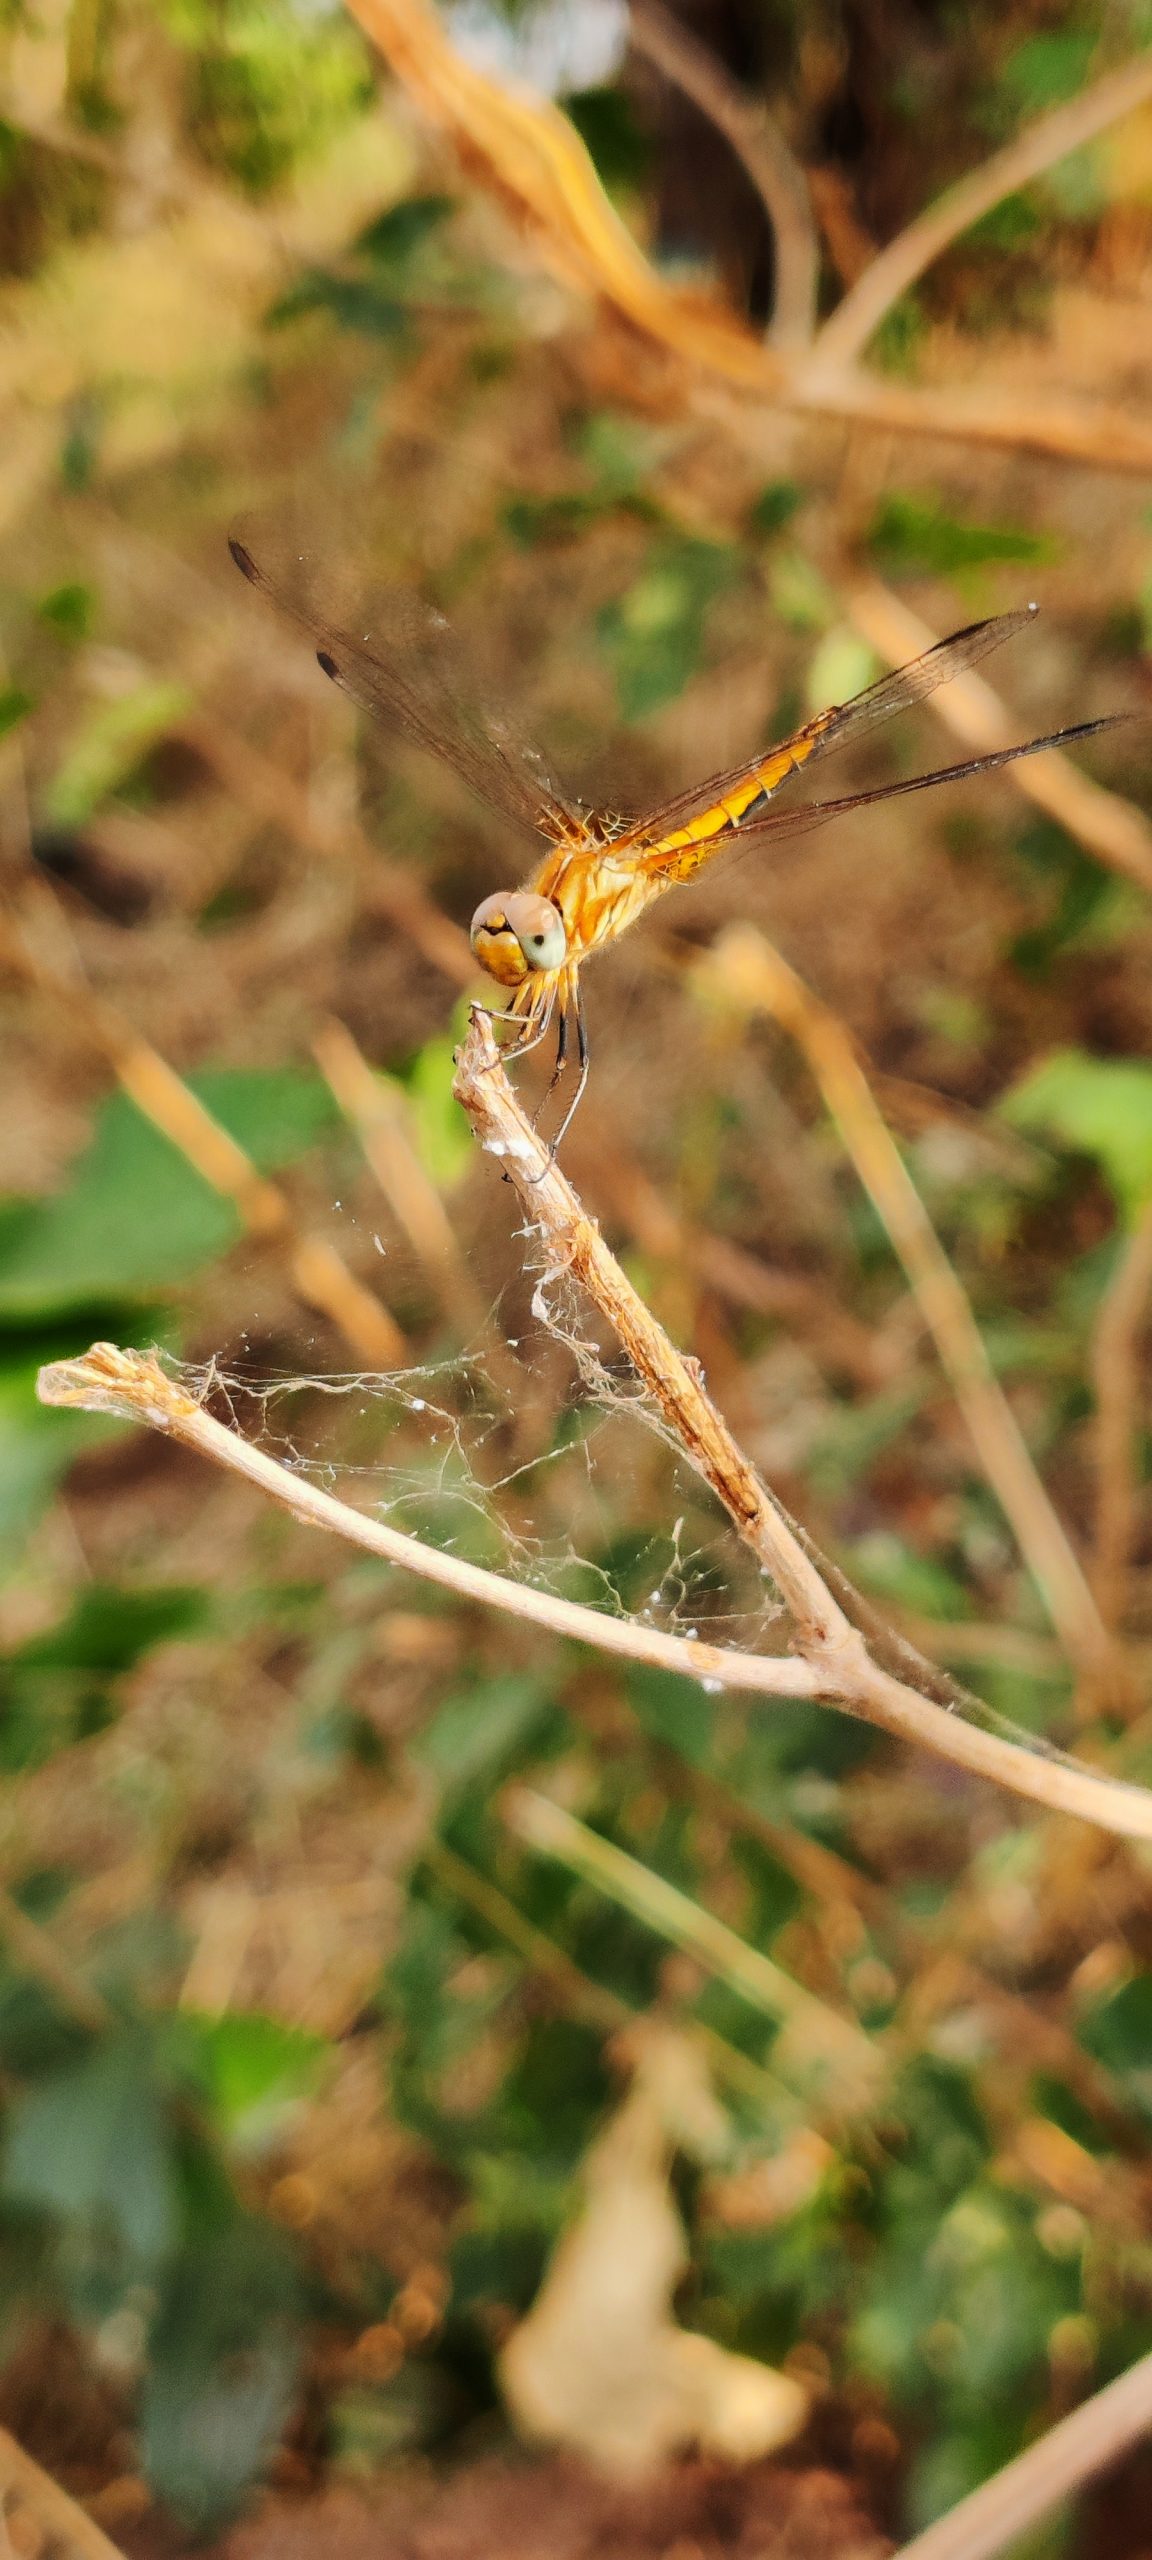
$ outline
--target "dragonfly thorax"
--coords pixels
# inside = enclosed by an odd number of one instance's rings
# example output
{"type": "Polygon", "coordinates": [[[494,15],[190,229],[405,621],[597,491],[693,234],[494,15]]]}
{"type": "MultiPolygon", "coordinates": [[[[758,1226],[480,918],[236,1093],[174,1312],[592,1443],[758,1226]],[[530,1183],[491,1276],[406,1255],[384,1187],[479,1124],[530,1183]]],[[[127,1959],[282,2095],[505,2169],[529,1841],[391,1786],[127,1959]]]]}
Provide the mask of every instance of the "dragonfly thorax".
{"type": "Polygon", "coordinates": [[[568,955],[566,927],[558,908],[548,899],[527,890],[488,896],[475,911],[470,930],[471,949],[484,969],[502,985],[516,987],[533,975],[561,969],[568,955]]]}

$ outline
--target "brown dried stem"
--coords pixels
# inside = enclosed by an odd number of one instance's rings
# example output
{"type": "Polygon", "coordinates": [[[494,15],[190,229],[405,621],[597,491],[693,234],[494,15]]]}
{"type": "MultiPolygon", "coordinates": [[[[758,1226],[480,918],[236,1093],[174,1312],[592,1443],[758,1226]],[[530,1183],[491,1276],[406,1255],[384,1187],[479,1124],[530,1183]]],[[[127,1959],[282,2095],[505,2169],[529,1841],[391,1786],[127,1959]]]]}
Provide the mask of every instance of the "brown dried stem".
{"type": "MultiPolygon", "coordinates": [[[[166,1376],[155,1356],[98,1343],[83,1356],[41,1370],[37,1393],[48,1404],[110,1414],[166,1432],[191,1450],[240,1475],[306,1525],[322,1529],[453,1593],[559,1636],[721,1688],[762,1695],[818,1698],[1054,1810],[1076,1814],[1120,1836],[1152,1839],[1152,1794],[1067,1760],[1044,1756],[965,1722],[891,1677],[875,1663],[781,1519],[773,1548],[810,1624],[806,1649],[778,1656],[747,1654],[671,1635],[521,1585],[437,1550],[353,1509],[286,1469],[205,1413],[196,1399],[166,1376]]],[[[482,1142],[509,1157],[535,1220],[545,1224],[563,1267],[592,1272],[585,1247],[592,1237],[616,1276],[610,1302],[617,1307],[629,1288],[527,1122],[497,1068],[490,1027],[477,1016],[462,1061],[461,1082],[472,1093],[478,1075],[484,1100],[475,1113],[482,1142]]],[[[703,1396],[683,1362],[653,1325],[661,1350],[658,1375],[670,1391],[660,1401],[694,1465],[716,1464],[719,1486],[730,1486],[734,1518],[750,1484],[755,1491],[754,1526],[771,1510],[768,1499],[711,1406],[707,1448],[689,1438],[681,1417],[681,1383],[703,1396]]]]}
{"type": "MultiPolygon", "coordinates": [[[[820,1694],[903,1738],[926,1744],[1051,1803],[1074,1804],[1081,1779],[1094,1789],[1103,1783],[1091,1773],[1028,1752],[945,1711],[879,1666],[802,1544],[738,1447],[705,1390],[697,1367],[677,1352],[629,1283],[578,1199],[523,1113],[501,1069],[491,1028],[478,1011],[459,1059],[455,1089],[483,1146],[505,1166],[544,1245],[547,1267],[537,1297],[546,1292],[550,1275],[570,1274],[584,1287],[615,1332],[680,1447],[729,1512],[738,1530],[779,1588],[791,1614],[796,1655],[817,1673],[820,1694]]],[[[1138,1819],[1143,1827],[1152,1813],[1152,1795],[1141,1804],[1138,1819]]],[[[747,1657],[724,1653],[728,1667],[747,1657]]]]}
{"type": "Polygon", "coordinates": [[[804,174],[768,109],[739,85],[710,50],[664,8],[661,0],[631,0],[630,21],[632,46],[683,92],[720,131],[744,166],[765,207],[772,228],[775,257],[775,290],[767,343],[781,353],[794,354],[812,343],[820,274],[819,242],[804,174]]]}
{"type": "Polygon", "coordinates": [[[1074,99],[1032,123],[982,165],[954,184],[878,255],[817,334],[812,357],[813,369],[838,374],[853,366],[889,310],[935,259],[992,209],[1152,97],[1152,49],[1100,79],[1074,99]]]}
{"type": "Polygon", "coordinates": [[[969,1302],[938,1238],[868,1083],[851,1037],[834,1013],[811,992],[759,931],[747,925],[728,929],[696,975],[723,1003],[776,1018],[801,1047],[842,1141],[903,1265],[958,1402],[982,1467],[1012,1527],[1051,1618],[1071,1658],[1083,1672],[1098,1676],[1110,1668],[1110,1639],[1076,1555],[1041,1483],[1009,1404],[996,1378],[969,1302]]]}
{"type": "Polygon", "coordinates": [[[1121,1624],[1125,1611],[1129,1562],[1136,1537],[1139,1495],[1134,1440],[1140,1414],[1140,1345],[1152,1288],[1152,1201],[1147,1203],[1126,1242],[1099,1311],[1092,1350],[1092,1369],[1096,1398],[1095,1450],[1097,1474],[1096,1538],[1093,1579],[1099,1608],[1108,1626],[1121,1624]]]}
{"type": "Polygon", "coordinates": [[[1082,2485],[1135,2444],[1152,2427],[1152,2353],[1054,2426],[1038,2441],[901,2550],[896,2560],[994,2560],[1082,2485]]]}
{"type": "Polygon", "coordinates": [[[7,2551],[48,2551],[76,2560],[123,2560],[123,2554],[79,2504],[28,2455],[8,2431],[0,2427],[0,2523],[7,2551]]]}
{"type": "Polygon", "coordinates": [[[864,428],[1026,448],[1109,468],[1152,471],[1152,431],[1134,410],[1072,401],[1022,402],[1018,396],[949,386],[909,386],[876,378],[846,365],[808,358],[791,367],[723,308],[672,289],[654,272],[605,196],[588,155],[570,123],[551,102],[509,93],[456,55],[427,0],[347,0],[351,13],[434,123],[452,134],[471,167],[478,166],[550,270],[570,286],[601,294],[630,324],[687,365],[706,399],[724,384],[752,397],[725,411],[725,427],[741,441],[759,440],[765,404],[851,420],[864,428]]]}

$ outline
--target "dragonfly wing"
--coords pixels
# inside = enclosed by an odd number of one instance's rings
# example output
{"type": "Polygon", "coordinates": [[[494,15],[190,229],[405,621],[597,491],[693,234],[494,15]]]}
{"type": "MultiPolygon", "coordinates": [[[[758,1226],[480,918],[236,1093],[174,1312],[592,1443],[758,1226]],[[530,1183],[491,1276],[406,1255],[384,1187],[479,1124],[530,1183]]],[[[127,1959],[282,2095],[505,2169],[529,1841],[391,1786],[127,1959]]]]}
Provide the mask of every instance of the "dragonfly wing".
{"type": "Polygon", "coordinates": [[[629,856],[629,867],[667,871],[671,880],[686,879],[711,856],[769,838],[783,841],[806,834],[841,816],[941,785],[990,772],[1051,749],[1059,749],[1112,729],[1128,725],[1132,715],[1121,713],[1066,727],[1043,737],[860,792],[795,808],[771,809],[709,839],[675,849],[653,848],[647,856],[629,856]]]}
{"type": "Polygon", "coordinates": [[[233,560],[250,583],[301,627],[313,643],[320,666],[364,711],[411,738],[419,747],[451,769],[500,814],[530,829],[565,833],[576,821],[554,786],[541,758],[517,736],[512,725],[469,695],[458,644],[447,622],[411,592],[392,588],[373,597],[367,628],[328,609],[317,572],[305,553],[277,559],[260,539],[260,558],[239,534],[228,541],[233,560]]]}
{"type": "Polygon", "coordinates": [[[778,789],[796,771],[850,744],[951,681],[1031,623],[1038,608],[1030,605],[967,627],[936,644],[912,662],[884,676],[845,704],[828,708],[760,757],[722,771],[670,800],[628,827],[613,843],[613,853],[658,851],[683,828],[695,843],[725,833],[759,798],[778,789]]]}

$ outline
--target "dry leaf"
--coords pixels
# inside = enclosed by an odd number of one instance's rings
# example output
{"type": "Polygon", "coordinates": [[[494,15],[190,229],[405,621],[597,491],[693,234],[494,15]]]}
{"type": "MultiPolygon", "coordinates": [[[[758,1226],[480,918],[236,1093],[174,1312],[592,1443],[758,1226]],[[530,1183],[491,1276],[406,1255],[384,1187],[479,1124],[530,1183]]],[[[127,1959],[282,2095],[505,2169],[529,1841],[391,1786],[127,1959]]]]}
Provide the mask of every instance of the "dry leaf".
{"type": "Polygon", "coordinates": [[[579,2219],[559,2244],[533,2309],[509,2339],[501,2360],[501,2377],[512,2415],[526,2434],[571,2447],[616,2475],[639,2475],[687,2444],[747,2462],[788,2442],[806,2421],[807,2395],[794,2380],[679,2327],[671,2317],[671,2296],[688,2260],[683,2231],[669,2187],[672,2138],[715,2153],[719,2111],[700,2056],[688,2038],[663,2030],[644,2036],[630,2093],[585,2159],[585,2201],[579,2219]]]}

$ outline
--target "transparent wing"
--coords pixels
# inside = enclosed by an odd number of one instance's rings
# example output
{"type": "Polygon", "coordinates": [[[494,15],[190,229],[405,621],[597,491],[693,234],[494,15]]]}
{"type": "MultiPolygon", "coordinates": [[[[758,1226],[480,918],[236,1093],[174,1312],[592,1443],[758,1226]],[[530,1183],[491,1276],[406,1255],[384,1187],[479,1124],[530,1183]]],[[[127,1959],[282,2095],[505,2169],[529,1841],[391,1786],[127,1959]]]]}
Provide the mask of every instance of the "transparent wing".
{"type": "Polygon", "coordinates": [[[250,583],[301,626],[315,647],[319,665],[362,709],[400,731],[454,772],[501,815],[529,829],[564,835],[579,822],[557,791],[541,759],[502,716],[470,698],[458,644],[445,620],[407,590],[390,590],[372,598],[371,628],[361,632],[326,610],[315,568],[305,554],[276,556],[259,536],[260,560],[239,533],[228,540],[233,560],[250,583]]]}
{"type": "Polygon", "coordinates": [[[701,826],[700,834],[718,833],[736,821],[726,802],[742,800],[745,807],[807,765],[854,742],[964,672],[1032,622],[1038,608],[1030,605],[961,629],[901,668],[886,675],[848,702],[819,713],[801,729],[759,757],[720,772],[667,801],[631,824],[612,843],[614,857],[630,849],[655,848],[658,841],[695,821],[715,819],[714,827],[701,826]]]}

